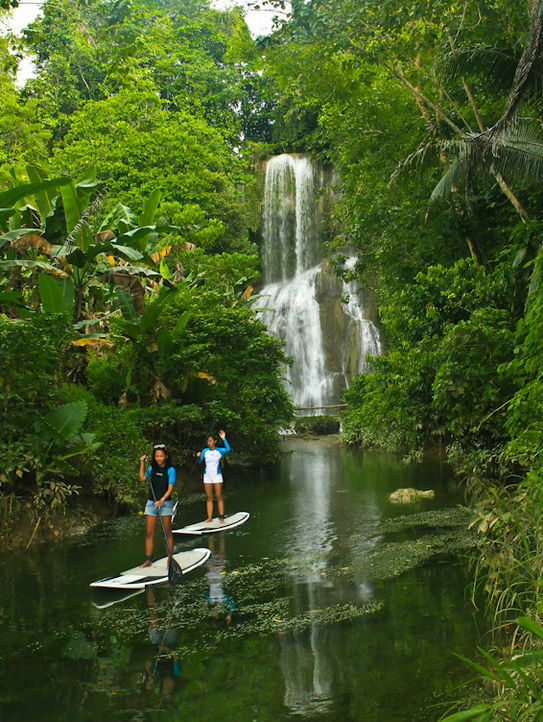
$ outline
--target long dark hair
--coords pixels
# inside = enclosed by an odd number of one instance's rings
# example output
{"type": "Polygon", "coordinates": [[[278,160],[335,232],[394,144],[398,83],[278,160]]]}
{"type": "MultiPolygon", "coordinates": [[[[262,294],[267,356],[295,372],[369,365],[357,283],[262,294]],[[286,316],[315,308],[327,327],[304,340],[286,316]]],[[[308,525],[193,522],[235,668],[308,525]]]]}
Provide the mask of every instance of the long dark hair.
{"type": "Polygon", "coordinates": [[[155,450],[162,450],[165,452],[166,456],[164,467],[168,468],[173,466],[173,461],[171,456],[165,444],[161,443],[153,445],[153,449],[151,461],[151,465],[152,469],[156,471],[159,467],[156,461],[155,456],[155,450]]]}

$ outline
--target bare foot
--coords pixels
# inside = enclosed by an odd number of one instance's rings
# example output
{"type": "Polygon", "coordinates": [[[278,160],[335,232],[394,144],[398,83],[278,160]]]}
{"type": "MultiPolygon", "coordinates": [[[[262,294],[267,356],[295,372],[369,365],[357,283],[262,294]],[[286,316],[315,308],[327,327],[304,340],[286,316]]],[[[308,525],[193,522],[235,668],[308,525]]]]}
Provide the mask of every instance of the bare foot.
{"type": "Polygon", "coordinates": [[[152,561],[150,560],[146,560],[145,562],[140,565],[140,568],[148,567],[152,565],[152,561]]]}
{"type": "Polygon", "coordinates": [[[202,523],[212,523],[213,519],[214,518],[208,518],[202,523]]]}

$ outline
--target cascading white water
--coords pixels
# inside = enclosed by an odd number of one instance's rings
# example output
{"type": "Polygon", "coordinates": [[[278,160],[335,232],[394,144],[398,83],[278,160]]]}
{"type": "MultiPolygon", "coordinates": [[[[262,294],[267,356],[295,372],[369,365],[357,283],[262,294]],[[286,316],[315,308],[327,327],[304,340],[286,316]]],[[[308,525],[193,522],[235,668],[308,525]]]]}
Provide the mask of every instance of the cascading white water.
{"type": "Polygon", "coordinates": [[[332,398],[333,386],[333,376],[325,367],[319,305],[315,293],[315,277],[320,270],[318,266],[295,276],[292,280],[267,285],[262,291],[265,301],[264,305],[269,309],[262,314],[262,319],[272,334],[285,339],[286,347],[286,354],[294,359],[293,365],[287,370],[288,390],[296,407],[309,407],[322,405],[332,398]]]}
{"type": "Polygon", "coordinates": [[[272,334],[285,339],[287,355],[293,357],[294,363],[287,370],[288,390],[296,407],[317,407],[337,403],[353,375],[367,371],[366,354],[378,355],[380,351],[379,334],[373,323],[365,318],[361,298],[353,283],[346,284],[337,279],[323,261],[322,234],[318,208],[318,190],[322,183],[312,162],[305,156],[283,154],[269,159],[266,166],[262,230],[262,256],[264,287],[261,292],[266,310],[262,312],[262,319],[272,334]],[[341,302],[346,295],[349,301],[341,302]],[[336,344],[334,335],[339,334],[336,344]]]}
{"type": "Polygon", "coordinates": [[[284,281],[317,264],[322,256],[320,231],[315,202],[315,177],[313,165],[307,157],[284,154],[272,158],[267,162],[266,170],[263,215],[263,258],[264,282],[284,281]]]}

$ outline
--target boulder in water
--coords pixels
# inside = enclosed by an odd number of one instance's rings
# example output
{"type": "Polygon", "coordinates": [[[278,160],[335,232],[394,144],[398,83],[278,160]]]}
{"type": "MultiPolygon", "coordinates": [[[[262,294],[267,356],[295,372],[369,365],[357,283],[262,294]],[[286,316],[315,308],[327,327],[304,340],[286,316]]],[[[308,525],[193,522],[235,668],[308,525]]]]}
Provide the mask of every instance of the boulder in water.
{"type": "Polygon", "coordinates": [[[389,495],[389,501],[393,503],[404,504],[410,504],[424,498],[434,498],[435,494],[434,490],[420,490],[413,488],[400,488],[389,495]]]}

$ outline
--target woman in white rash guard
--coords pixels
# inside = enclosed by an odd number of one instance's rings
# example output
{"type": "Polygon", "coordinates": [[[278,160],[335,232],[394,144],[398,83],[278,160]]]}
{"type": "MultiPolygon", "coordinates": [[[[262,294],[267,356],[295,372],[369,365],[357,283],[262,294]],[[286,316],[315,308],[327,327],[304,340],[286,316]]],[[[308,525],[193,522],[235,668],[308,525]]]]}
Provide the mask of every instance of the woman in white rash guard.
{"type": "Polygon", "coordinates": [[[224,431],[220,429],[219,436],[224,443],[224,447],[217,447],[215,438],[210,434],[207,440],[208,446],[201,451],[197,453],[198,463],[205,462],[205,466],[203,482],[206,493],[206,503],[207,517],[206,522],[211,522],[213,518],[213,492],[216,498],[220,522],[224,522],[224,504],[222,496],[222,487],[223,479],[220,465],[220,461],[223,455],[230,451],[230,447],[226,439],[226,435],[224,431]]]}

